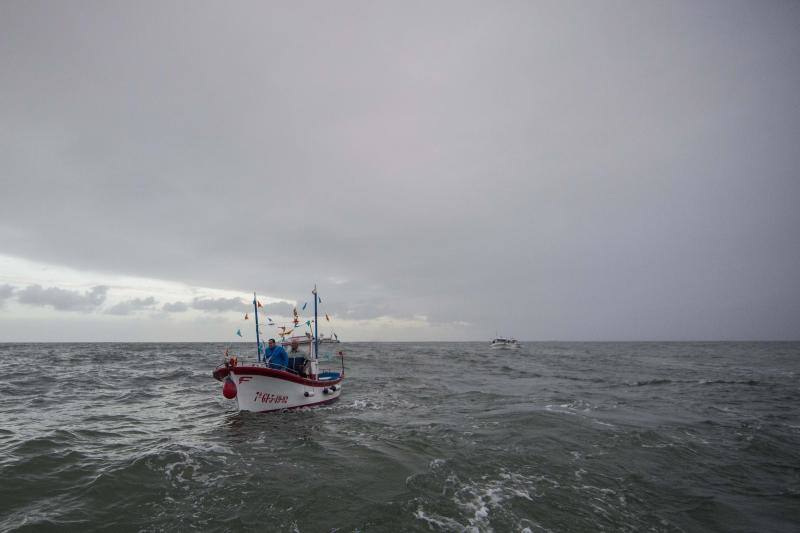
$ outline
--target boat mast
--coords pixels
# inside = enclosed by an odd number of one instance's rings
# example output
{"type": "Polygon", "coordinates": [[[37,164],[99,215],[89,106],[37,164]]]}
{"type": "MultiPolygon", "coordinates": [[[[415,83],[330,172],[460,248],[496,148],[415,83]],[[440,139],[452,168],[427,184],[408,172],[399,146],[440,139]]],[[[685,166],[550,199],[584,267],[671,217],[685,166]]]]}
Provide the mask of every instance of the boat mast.
{"type": "Polygon", "coordinates": [[[258,316],[258,309],[256,297],[256,293],[254,291],[254,296],[253,303],[254,307],[255,323],[256,328],[257,350],[257,361],[260,362],[261,360],[260,337],[259,335],[258,316]]]}
{"type": "Polygon", "coordinates": [[[314,300],[314,354],[316,359],[318,359],[318,312],[317,305],[318,301],[317,288],[315,283],[313,292],[314,300]]]}

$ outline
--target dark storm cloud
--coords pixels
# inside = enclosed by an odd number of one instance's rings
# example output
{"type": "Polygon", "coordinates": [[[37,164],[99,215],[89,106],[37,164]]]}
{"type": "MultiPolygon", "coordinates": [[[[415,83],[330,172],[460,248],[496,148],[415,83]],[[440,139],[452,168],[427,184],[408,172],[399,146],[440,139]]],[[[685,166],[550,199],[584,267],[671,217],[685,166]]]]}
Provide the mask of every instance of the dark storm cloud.
{"type": "Polygon", "coordinates": [[[189,309],[189,305],[183,302],[177,301],[179,302],[165,303],[161,309],[166,312],[173,312],[171,313],[180,312],[184,312],[189,309]]]}
{"type": "MultiPolygon", "coordinates": [[[[329,311],[356,317],[425,315],[438,322],[469,321],[474,338],[486,337],[499,327],[517,337],[575,339],[788,338],[800,332],[800,209],[800,150],[800,3],[708,2],[687,3],[553,3],[519,2],[195,4],[190,11],[180,2],[106,4],[89,8],[77,3],[8,2],[0,18],[0,70],[5,73],[0,110],[0,249],[9,254],[71,267],[124,273],[303,301],[317,282],[329,311]],[[49,216],[31,216],[32,205],[49,216]]],[[[202,301],[200,309],[247,311],[249,303],[202,301]]]]}
{"type": "Polygon", "coordinates": [[[195,298],[191,305],[193,309],[214,312],[236,311],[247,312],[247,303],[242,298],[195,298]]]}
{"type": "Polygon", "coordinates": [[[137,298],[124,301],[117,304],[108,309],[107,313],[114,315],[128,315],[134,312],[142,310],[153,309],[157,302],[154,297],[148,297],[146,298],[137,298]]]}
{"type": "Polygon", "coordinates": [[[90,290],[84,292],[53,287],[44,288],[38,284],[29,286],[17,292],[17,298],[20,303],[33,306],[49,306],[57,310],[72,311],[93,311],[105,302],[108,286],[95,286],[90,290]]]}

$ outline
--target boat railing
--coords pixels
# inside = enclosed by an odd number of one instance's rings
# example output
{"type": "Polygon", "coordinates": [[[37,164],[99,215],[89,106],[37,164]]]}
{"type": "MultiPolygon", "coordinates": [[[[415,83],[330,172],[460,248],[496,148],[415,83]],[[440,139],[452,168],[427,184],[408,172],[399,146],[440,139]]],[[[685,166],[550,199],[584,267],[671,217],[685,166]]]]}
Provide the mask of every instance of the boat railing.
{"type": "Polygon", "coordinates": [[[260,362],[264,367],[283,371],[305,377],[306,373],[302,371],[307,360],[305,357],[290,357],[290,365],[275,365],[268,362],[260,362]]]}

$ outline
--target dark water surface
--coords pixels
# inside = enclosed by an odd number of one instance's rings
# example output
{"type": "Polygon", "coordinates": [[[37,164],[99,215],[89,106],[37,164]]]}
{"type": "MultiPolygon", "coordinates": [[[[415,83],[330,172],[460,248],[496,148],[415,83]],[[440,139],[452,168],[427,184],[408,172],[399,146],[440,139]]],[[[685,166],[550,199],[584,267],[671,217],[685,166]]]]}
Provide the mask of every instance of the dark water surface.
{"type": "Polygon", "coordinates": [[[209,373],[221,359],[222,344],[3,344],[0,350],[0,531],[94,530],[139,531],[521,531],[800,531],[800,343],[527,343],[520,352],[490,352],[485,343],[392,344],[345,344],[347,376],[341,400],[330,407],[271,414],[237,413],[209,373]]]}

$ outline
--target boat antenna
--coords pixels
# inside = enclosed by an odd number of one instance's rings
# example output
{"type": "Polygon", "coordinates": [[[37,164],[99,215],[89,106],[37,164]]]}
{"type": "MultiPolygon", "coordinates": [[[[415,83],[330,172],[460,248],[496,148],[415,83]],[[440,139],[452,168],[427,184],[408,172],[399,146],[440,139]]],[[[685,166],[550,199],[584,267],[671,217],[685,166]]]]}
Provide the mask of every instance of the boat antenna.
{"type": "Polygon", "coordinates": [[[254,290],[254,296],[253,303],[254,307],[255,323],[256,328],[257,350],[257,361],[260,362],[261,360],[261,354],[259,330],[258,319],[258,307],[257,303],[256,294],[254,290]]]}
{"type": "Polygon", "coordinates": [[[316,359],[318,359],[318,305],[317,307],[318,301],[317,288],[316,283],[313,290],[314,302],[314,354],[316,359]]]}

